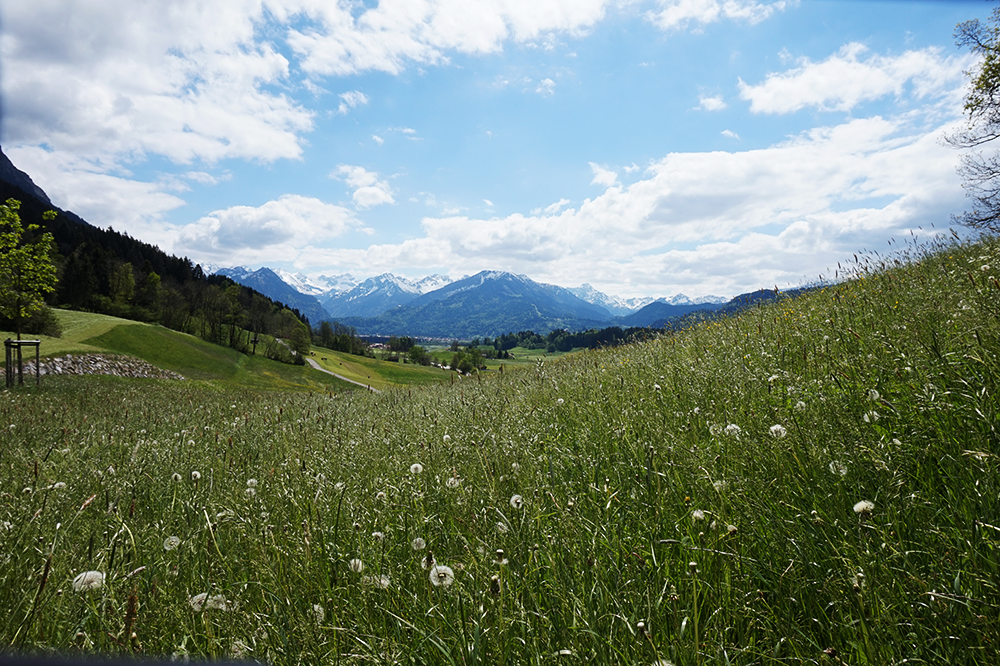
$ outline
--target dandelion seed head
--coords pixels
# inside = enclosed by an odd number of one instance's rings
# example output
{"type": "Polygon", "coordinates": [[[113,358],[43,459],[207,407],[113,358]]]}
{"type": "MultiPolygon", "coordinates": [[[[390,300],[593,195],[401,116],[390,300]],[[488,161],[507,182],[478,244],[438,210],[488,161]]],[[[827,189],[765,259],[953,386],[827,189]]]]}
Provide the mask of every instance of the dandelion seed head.
{"type": "Polygon", "coordinates": [[[426,542],[421,537],[415,537],[411,542],[411,546],[414,551],[418,551],[423,550],[426,546],[426,542]]]}
{"type": "Polygon", "coordinates": [[[312,609],[312,613],[316,623],[321,625],[324,621],[326,616],[325,609],[322,605],[318,604],[313,604],[312,609]]]}
{"type": "Polygon", "coordinates": [[[879,420],[880,416],[877,412],[873,411],[869,411],[862,417],[866,423],[873,423],[879,420]]]}
{"type": "Polygon", "coordinates": [[[853,511],[860,515],[869,515],[873,511],[875,506],[874,503],[868,500],[862,500],[853,505],[853,511]]]}
{"type": "Polygon", "coordinates": [[[361,573],[364,569],[364,565],[363,561],[357,558],[354,558],[349,561],[349,566],[351,570],[355,573],[361,573]]]}
{"type": "Polygon", "coordinates": [[[169,536],[164,540],[163,544],[163,548],[168,551],[173,551],[180,545],[181,541],[180,537],[174,536],[169,536]]]}
{"type": "Polygon", "coordinates": [[[384,590],[389,588],[391,584],[391,578],[387,575],[383,574],[376,576],[364,576],[361,581],[363,585],[368,586],[376,587],[384,590]]]}
{"type": "Polygon", "coordinates": [[[252,489],[257,487],[258,483],[256,479],[254,478],[249,478],[246,483],[247,487],[252,489]]]}
{"type": "Polygon", "coordinates": [[[380,531],[372,532],[372,536],[376,541],[381,542],[383,541],[385,537],[384,533],[380,531]]]}
{"type": "Polygon", "coordinates": [[[196,481],[200,480],[202,475],[199,471],[192,471],[191,474],[191,480],[196,481]]]}
{"type": "Polygon", "coordinates": [[[447,479],[446,483],[447,487],[452,488],[458,488],[460,485],[460,479],[454,476],[447,479]]]}
{"type": "Polygon", "coordinates": [[[215,609],[225,611],[230,610],[231,606],[224,595],[218,594],[220,595],[215,595],[209,596],[205,602],[205,609],[215,609]]]}
{"type": "Polygon", "coordinates": [[[704,511],[700,509],[697,509],[692,512],[692,520],[696,522],[705,521],[706,515],[704,511]]]}
{"type": "Polygon", "coordinates": [[[776,424],[771,426],[769,430],[771,435],[776,438],[782,438],[786,436],[787,432],[783,426],[779,424],[776,424]]]}
{"type": "Polygon", "coordinates": [[[829,463],[828,467],[831,472],[840,476],[845,476],[848,470],[844,464],[839,461],[834,460],[829,463]]]}
{"type": "Polygon", "coordinates": [[[741,428],[735,424],[728,424],[724,430],[725,434],[734,437],[738,437],[741,431],[741,428]]]}
{"type": "Polygon", "coordinates": [[[419,463],[414,463],[409,468],[411,474],[421,474],[424,470],[423,466],[419,463]]]}
{"type": "Polygon", "coordinates": [[[445,434],[442,439],[444,443],[447,443],[451,441],[451,439],[450,435],[445,434]]]}
{"type": "Polygon", "coordinates": [[[794,406],[795,410],[800,412],[805,410],[806,408],[806,403],[800,400],[794,406]]]}
{"type": "Polygon", "coordinates": [[[171,477],[172,481],[178,483],[182,481],[182,476],[178,473],[175,472],[171,477]]]}
{"type": "Polygon", "coordinates": [[[103,585],[105,581],[105,573],[98,571],[86,571],[77,575],[72,582],[74,592],[83,592],[95,589],[100,589],[103,585]]]}
{"type": "Polygon", "coordinates": [[[435,565],[430,569],[429,576],[430,582],[437,587],[449,587],[454,581],[454,573],[452,569],[445,565],[435,565]]]}
{"type": "Polygon", "coordinates": [[[57,483],[53,484],[53,489],[57,489],[57,490],[65,488],[67,484],[64,482],[55,482],[57,483]]]}
{"type": "Polygon", "coordinates": [[[871,400],[876,401],[880,400],[880,393],[875,389],[873,388],[868,390],[868,396],[871,400]]]}
{"type": "Polygon", "coordinates": [[[515,494],[510,498],[509,502],[512,508],[516,509],[520,509],[523,507],[524,503],[523,497],[519,494],[515,494]]]}

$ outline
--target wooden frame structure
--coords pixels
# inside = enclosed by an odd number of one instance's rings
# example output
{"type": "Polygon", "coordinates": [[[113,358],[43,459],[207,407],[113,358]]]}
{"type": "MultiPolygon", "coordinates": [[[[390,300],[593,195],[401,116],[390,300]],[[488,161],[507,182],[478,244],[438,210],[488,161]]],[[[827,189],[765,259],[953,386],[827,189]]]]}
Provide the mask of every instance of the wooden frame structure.
{"type": "Polygon", "coordinates": [[[40,384],[40,340],[13,340],[9,338],[4,341],[5,351],[5,371],[6,387],[10,388],[14,386],[15,373],[14,364],[14,351],[16,348],[17,380],[18,385],[24,385],[23,361],[22,348],[26,346],[35,348],[36,352],[35,357],[35,364],[36,386],[40,384]]]}

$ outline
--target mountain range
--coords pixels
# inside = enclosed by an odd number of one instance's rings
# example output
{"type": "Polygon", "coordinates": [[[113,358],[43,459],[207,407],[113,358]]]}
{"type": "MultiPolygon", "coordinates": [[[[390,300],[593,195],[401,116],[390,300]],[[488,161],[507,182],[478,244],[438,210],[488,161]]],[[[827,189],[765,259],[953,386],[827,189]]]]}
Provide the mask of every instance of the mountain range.
{"type": "MultiPolygon", "coordinates": [[[[668,298],[627,299],[605,294],[586,284],[571,289],[537,282],[526,276],[503,271],[488,270],[454,281],[444,275],[431,275],[416,281],[388,273],[360,280],[349,274],[321,275],[317,278],[270,268],[201,266],[205,274],[219,274],[297,310],[314,324],[334,320],[354,327],[362,334],[444,338],[497,336],[506,333],[529,330],[542,334],[559,329],[575,331],[613,326],[630,327],[657,327],[693,313],[722,311],[743,306],[753,300],[772,297],[768,291],[755,292],[730,299],[707,297],[695,302],[681,294],[668,298]]],[[[0,151],[0,178],[45,204],[51,204],[44,192],[0,151]]],[[[65,210],[66,217],[93,229],[86,221],[65,210]]]]}
{"type": "Polygon", "coordinates": [[[578,288],[567,288],[537,282],[524,275],[488,270],[454,281],[443,275],[433,275],[414,280],[387,273],[359,281],[349,274],[322,276],[316,279],[278,269],[220,268],[212,266],[209,270],[244,284],[298,309],[314,323],[329,319],[355,327],[363,334],[446,338],[494,336],[521,330],[531,330],[543,334],[555,329],[579,330],[619,325],[624,327],[648,326],[700,310],[715,311],[730,301],[712,296],[695,302],[683,295],[658,299],[649,298],[627,299],[607,295],[586,284],[578,288]]]}

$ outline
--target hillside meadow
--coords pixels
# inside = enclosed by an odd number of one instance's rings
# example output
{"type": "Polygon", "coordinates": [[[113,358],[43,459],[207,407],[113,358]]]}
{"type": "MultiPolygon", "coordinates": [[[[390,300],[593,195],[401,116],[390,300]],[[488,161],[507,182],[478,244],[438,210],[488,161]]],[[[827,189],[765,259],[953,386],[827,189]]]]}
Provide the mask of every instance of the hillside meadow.
{"type": "Polygon", "coordinates": [[[35,387],[0,393],[0,608],[0,642],[15,652],[245,659],[277,664],[988,664],[1000,662],[1000,488],[997,431],[1000,330],[1000,242],[990,238],[859,258],[845,282],[637,345],[578,354],[461,382],[369,392],[278,391],[206,381],[131,380],[108,377],[54,377],[35,387]]]}

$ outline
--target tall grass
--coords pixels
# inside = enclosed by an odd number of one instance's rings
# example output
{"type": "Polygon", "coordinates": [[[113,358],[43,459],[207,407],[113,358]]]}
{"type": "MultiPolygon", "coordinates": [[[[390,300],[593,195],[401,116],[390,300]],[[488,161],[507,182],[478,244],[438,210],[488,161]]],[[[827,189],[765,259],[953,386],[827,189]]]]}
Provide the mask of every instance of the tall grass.
{"type": "Polygon", "coordinates": [[[1000,242],[990,239],[860,259],[846,282],[636,346],[582,354],[479,380],[371,394],[267,394],[190,382],[52,377],[42,388],[0,393],[0,608],[0,638],[12,650],[248,658],[278,664],[319,663],[549,664],[998,663],[1000,632],[1000,486],[997,475],[997,385],[1000,378],[1000,242]],[[102,586],[75,592],[73,579],[88,570],[104,573],[102,586]],[[443,584],[424,567],[430,559],[454,572],[443,584]]]}

